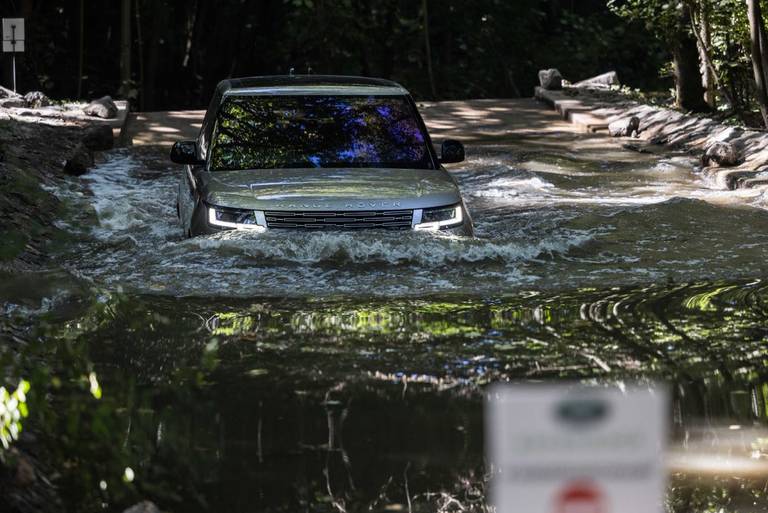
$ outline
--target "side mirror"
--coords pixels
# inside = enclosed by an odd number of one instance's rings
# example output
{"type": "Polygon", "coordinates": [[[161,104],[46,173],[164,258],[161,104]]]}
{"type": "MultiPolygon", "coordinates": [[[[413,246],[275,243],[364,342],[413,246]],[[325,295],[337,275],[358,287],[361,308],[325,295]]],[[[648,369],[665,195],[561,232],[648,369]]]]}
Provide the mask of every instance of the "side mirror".
{"type": "Polygon", "coordinates": [[[194,141],[178,141],[172,147],[170,155],[170,160],[175,163],[180,164],[198,165],[203,162],[198,158],[197,143],[194,141]]]}
{"type": "Polygon", "coordinates": [[[443,142],[441,146],[441,152],[440,163],[456,163],[464,161],[465,157],[465,150],[463,144],[459,141],[448,139],[443,142]]]}

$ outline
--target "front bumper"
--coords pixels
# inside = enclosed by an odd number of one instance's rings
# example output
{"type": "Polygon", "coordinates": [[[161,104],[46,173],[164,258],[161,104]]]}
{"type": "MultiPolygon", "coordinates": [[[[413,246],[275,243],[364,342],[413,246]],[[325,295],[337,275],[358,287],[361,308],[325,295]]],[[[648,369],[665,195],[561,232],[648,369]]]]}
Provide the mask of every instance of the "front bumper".
{"type": "MultiPolygon", "coordinates": [[[[319,227],[314,225],[310,228],[295,227],[297,228],[270,227],[264,211],[253,211],[253,223],[246,225],[224,225],[217,223],[210,209],[227,208],[209,205],[204,203],[199,203],[192,217],[190,232],[192,236],[215,234],[224,231],[241,230],[254,233],[300,231],[338,231],[383,230],[392,231],[382,227],[359,228],[347,229],[337,226],[319,227]]],[[[399,228],[403,231],[423,231],[461,236],[472,236],[474,232],[473,223],[466,206],[462,203],[458,206],[460,210],[460,224],[448,226],[426,226],[420,223],[423,213],[423,209],[415,209],[411,211],[411,228],[399,228]]]]}

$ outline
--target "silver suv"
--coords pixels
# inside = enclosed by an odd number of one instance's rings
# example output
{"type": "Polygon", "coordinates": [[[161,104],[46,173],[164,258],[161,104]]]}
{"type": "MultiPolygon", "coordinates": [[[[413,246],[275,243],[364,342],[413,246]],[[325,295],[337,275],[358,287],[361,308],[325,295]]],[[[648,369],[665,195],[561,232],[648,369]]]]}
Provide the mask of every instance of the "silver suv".
{"type": "Polygon", "coordinates": [[[443,141],[440,157],[436,154],[425,126],[409,93],[395,82],[369,78],[312,75],[259,77],[225,80],[218,85],[196,140],[176,142],[171,151],[171,160],[184,166],[178,193],[177,213],[188,237],[235,229],[263,232],[270,230],[356,230],[361,229],[418,230],[443,230],[462,235],[472,235],[473,225],[456,183],[441,164],[461,162],[464,158],[464,145],[454,140],[443,141]]]}

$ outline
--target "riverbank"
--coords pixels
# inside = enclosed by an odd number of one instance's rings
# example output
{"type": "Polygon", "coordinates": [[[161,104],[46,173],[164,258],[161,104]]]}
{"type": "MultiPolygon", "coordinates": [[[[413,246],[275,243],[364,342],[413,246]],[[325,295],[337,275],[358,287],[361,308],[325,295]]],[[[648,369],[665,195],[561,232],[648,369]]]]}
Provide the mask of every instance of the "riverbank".
{"type": "Polygon", "coordinates": [[[607,132],[611,125],[625,126],[635,117],[639,123],[639,128],[635,137],[622,138],[627,148],[642,151],[654,151],[652,147],[684,150],[696,155],[702,155],[716,143],[728,143],[736,152],[739,161],[733,166],[702,165],[699,171],[723,189],[751,188],[768,186],[768,132],[725,124],[704,115],[688,114],[667,108],[645,104],[628,97],[617,90],[585,87],[565,87],[561,90],[548,90],[538,86],[535,91],[536,98],[554,109],[563,117],[581,130],[591,132],[607,132]]]}
{"type": "MultiPolygon", "coordinates": [[[[12,512],[59,512],[64,510],[61,489],[54,482],[62,467],[57,447],[67,445],[65,440],[46,437],[46,422],[53,422],[58,415],[49,404],[61,396],[62,385],[53,385],[64,377],[88,371],[82,348],[63,346],[49,339],[45,326],[37,325],[31,319],[44,316],[59,303],[69,304],[64,315],[76,315],[93,301],[87,286],[68,273],[61,270],[53,255],[72,242],[73,236],[59,224],[61,219],[71,217],[75,207],[55,195],[66,178],[86,172],[96,163],[100,152],[114,147],[124,126],[127,110],[127,102],[116,102],[116,115],[108,120],[86,115],[87,104],[72,103],[52,105],[46,98],[44,106],[29,106],[23,98],[3,89],[0,93],[7,96],[0,107],[0,211],[3,221],[0,225],[0,314],[0,369],[3,385],[12,391],[23,376],[34,388],[27,396],[30,402],[22,406],[33,412],[35,421],[19,433],[11,436],[7,422],[2,428],[3,441],[13,442],[13,447],[0,455],[0,510],[12,512]]],[[[4,422],[10,412],[8,404],[3,404],[4,422]]],[[[21,418],[17,421],[19,431],[25,419],[21,418]]],[[[78,378],[71,381],[78,388],[78,378]]]]}
{"type": "Polygon", "coordinates": [[[85,104],[71,104],[38,108],[16,107],[0,107],[0,213],[4,220],[0,228],[0,233],[4,242],[0,251],[0,271],[15,272],[39,268],[46,260],[50,245],[66,238],[66,234],[56,227],[56,220],[66,214],[67,206],[49,191],[62,176],[83,173],[94,163],[94,153],[114,147],[126,120],[127,106],[126,102],[118,102],[118,113],[114,119],[100,119],[87,116],[83,111],[85,104]]]}

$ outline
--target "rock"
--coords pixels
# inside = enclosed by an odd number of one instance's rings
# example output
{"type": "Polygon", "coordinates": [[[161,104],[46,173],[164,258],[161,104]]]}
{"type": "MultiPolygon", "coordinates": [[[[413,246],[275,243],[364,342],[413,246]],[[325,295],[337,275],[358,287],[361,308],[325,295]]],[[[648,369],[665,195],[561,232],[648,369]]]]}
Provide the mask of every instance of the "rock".
{"type": "Polygon", "coordinates": [[[616,137],[630,137],[639,133],[640,123],[640,118],[633,116],[629,118],[620,119],[610,123],[608,129],[611,136],[616,137]]]}
{"type": "Polygon", "coordinates": [[[562,85],[563,79],[561,74],[558,70],[553,68],[554,69],[540,70],[538,75],[541,87],[547,90],[558,90],[562,89],[562,85]]]}
{"type": "Polygon", "coordinates": [[[50,99],[43,93],[39,91],[33,91],[28,93],[23,97],[27,107],[30,108],[39,108],[48,106],[52,105],[50,99]]]}
{"type": "Polygon", "coordinates": [[[161,513],[159,509],[155,504],[150,501],[143,501],[126,509],[123,513],[161,513]]]}
{"type": "Polygon", "coordinates": [[[576,83],[572,86],[577,87],[604,87],[617,86],[621,85],[617,72],[611,71],[606,73],[592,77],[576,83]]]}
{"type": "Polygon", "coordinates": [[[5,108],[22,108],[26,107],[26,101],[21,97],[10,97],[8,98],[0,99],[0,107],[5,108]]]}
{"type": "Polygon", "coordinates": [[[646,154],[653,154],[653,152],[649,150],[645,147],[639,144],[635,143],[627,143],[621,145],[625,149],[639,153],[646,154]]]}
{"type": "Polygon", "coordinates": [[[82,141],[86,148],[91,151],[102,151],[112,149],[114,145],[113,131],[111,127],[105,124],[88,127],[84,132],[82,141]]]}
{"type": "Polygon", "coordinates": [[[64,173],[73,176],[80,176],[86,173],[93,164],[93,159],[91,154],[88,150],[85,145],[81,143],[74,148],[65,162],[63,169],[64,173]]]}
{"type": "Polygon", "coordinates": [[[737,165],[741,159],[739,152],[733,144],[726,142],[713,142],[707,149],[702,159],[702,163],[704,167],[715,165],[721,167],[729,167],[737,165]]]}
{"type": "Polygon", "coordinates": [[[713,141],[727,142],[731,140],[739,138],[744,135],[744,128],[736,126],[731,126],[733,127],[728,127],[722,130],[713,137],[713,141]]]}
{"type": "Polygon", "coordinates": [[[84,113],[89,116],[102,118],[105,119],[112,119],[116,117],[118,110],[116,105],[110,96],[104,96],[104,97],[94,100],[83,109],[84,113]]]}

